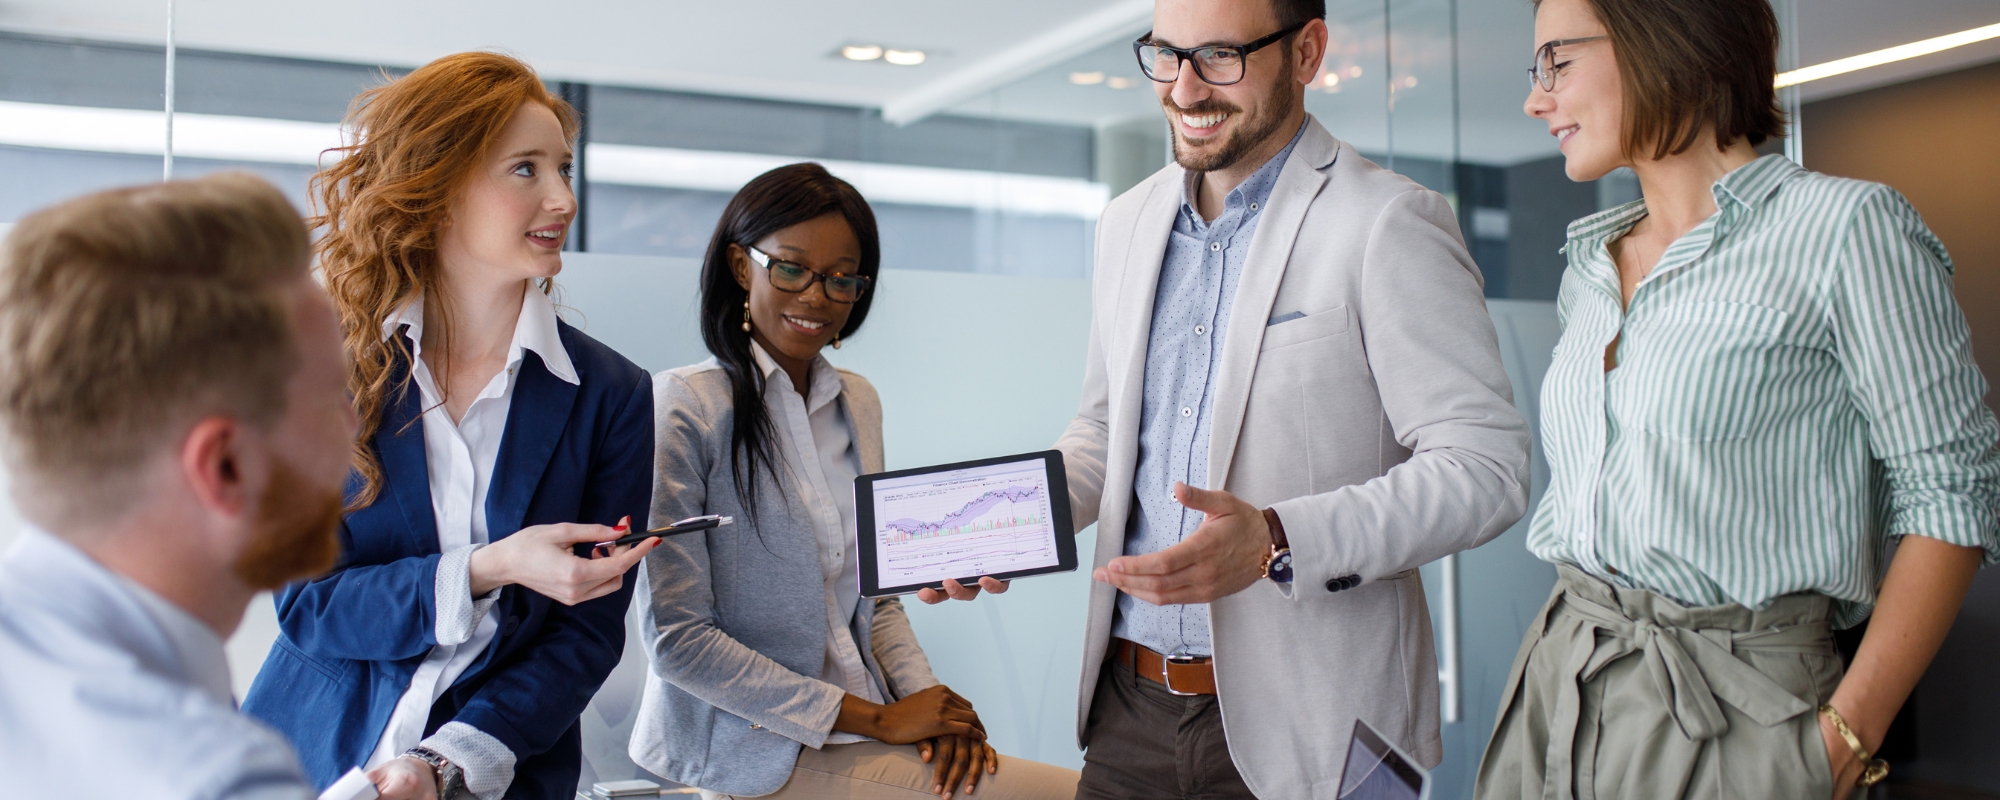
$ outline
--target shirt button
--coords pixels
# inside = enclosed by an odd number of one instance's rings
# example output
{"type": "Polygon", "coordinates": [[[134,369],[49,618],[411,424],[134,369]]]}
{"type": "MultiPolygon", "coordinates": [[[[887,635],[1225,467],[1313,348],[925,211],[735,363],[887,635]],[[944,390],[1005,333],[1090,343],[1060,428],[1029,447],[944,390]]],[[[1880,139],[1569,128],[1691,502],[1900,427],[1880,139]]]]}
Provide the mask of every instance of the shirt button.
{"type": "Polygon", "coordinates": [[[1258,210],[1260,204],[1253,202],[1249,204],[1249,209],[1253,211],[1258,210]]]}
{"type": "Polygon", "coordinates": [[[1218,242],[1211,242],[1210,248],[1212,252],[1218,252],[1221,248],[1221,244],[1218,242]]]}
{"type": "Polygon", "coordinates": [[[1192,409],[1189,407],[1184,407],[1180,410],[1181,416],[1186,417],[1190,417],[1192,414],[1192,409]]]}
{"type": "Polygon", "coordinates": [[[1206,327],[1201,325],[1197,325],[1194,329],[1194,333],[1198,336],[1205,335],[1206,331],[1206,327]]]}

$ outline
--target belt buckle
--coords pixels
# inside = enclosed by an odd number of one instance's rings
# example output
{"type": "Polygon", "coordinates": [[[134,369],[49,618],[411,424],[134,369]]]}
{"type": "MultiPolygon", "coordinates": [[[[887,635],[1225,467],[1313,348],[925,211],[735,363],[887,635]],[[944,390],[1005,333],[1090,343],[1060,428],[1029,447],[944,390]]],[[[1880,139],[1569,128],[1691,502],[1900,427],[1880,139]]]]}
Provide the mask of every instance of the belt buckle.
{"type": "Polygon", "coordinates": [[[1171,654],[1162,657],[1161,681],[1171,695],[1184,697],[1199,696],[1200,692],[1186,692],[1180,691],[1175,688],[1171,679],[1171,665],[1193,665],[1198,663],[1201,657],[1183,653],[1171,654]]]}

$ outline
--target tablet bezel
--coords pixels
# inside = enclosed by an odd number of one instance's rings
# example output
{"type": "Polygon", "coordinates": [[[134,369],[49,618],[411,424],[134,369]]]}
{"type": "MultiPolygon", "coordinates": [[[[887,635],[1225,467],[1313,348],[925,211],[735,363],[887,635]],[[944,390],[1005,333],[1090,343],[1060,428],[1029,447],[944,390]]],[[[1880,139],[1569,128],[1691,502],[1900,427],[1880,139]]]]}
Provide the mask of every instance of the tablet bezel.
{"type": "Polygon", "coordinates": [[[871,598],[888,597],[914,593],[923,588],[942,589],[942,581],[889,587],[880,586],[877,563],[873,485],[877,481],[1042,459],[1050,494],[1051,523],[1059,562],[1050,566],[993,574],[955,577],[962,583],[988,576],[1003,581],[1024,577],[1074,571],[1078,568],[1077,550],[1063,458],[1059,450],[1046,450],[1027,453],[863,475],[854,479],[856,526],[855,537],[860,595],[871,598]]]}

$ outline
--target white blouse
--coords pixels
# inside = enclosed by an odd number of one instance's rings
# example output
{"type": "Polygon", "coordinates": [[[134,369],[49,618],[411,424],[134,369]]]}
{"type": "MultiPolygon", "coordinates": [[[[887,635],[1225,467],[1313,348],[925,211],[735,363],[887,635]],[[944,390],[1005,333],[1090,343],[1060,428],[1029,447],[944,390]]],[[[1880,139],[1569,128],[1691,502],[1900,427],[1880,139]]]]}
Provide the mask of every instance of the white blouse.
{"type": "Polygon", "coordinates": [[[500,589],[476,598],[470,594],[469,564],[472,553],[489,542],[486,513],[488,491],[503,438],[519,367],[526,351],[533,350],[553,376],[575,385],[581,383],[560,340],[554,306],[544,293],[532,287],[526,289],[505,369],[495,375],[455,424],[448,414],[437,381],[422,358],[423,298],[419,295],[384,323],[384,339],[403,329],[411,346],[413,379],[420,390],[428,482],[442,558],[436,572],[436,645],[417,669],[364,768],[371,769],[422,743],[463,769],[468,790],[482,800],[498,800],[513,778],[514,756],[504,743],[460,721],[448,723],[426,740],[422,733],[434,704],[492,644],[500,624],[491,610],[500,589]]]}
{"type": "MultiPolygon", "coordinates": [[[[820,679],[872,703],[885,702],[860,655],[851,627],[859,602],[858,558],[855,549],[854,478],[861,472],[852,426],[843,403],[838,402],[842,386],[838,371],[822,356],[816,356],[810,369],[808,393],[802,398],[780,366],[753,340],[752,353],[766,380],[765,399],[802,504],[809,512],[819,545],[827,608],[827,646],[820,679]]],[[[867,737],[846,733],[834,733],[826,740],[830,745],[866,741],[867,737]]]]}

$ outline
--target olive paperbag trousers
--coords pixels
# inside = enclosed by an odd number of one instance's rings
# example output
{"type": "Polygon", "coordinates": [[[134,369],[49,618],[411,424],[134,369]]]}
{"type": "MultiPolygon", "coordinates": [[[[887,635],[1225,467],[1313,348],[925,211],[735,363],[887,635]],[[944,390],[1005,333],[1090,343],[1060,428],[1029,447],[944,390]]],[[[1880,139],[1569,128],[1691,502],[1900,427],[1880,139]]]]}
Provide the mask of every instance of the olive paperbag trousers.
{"type": "Polygon", "coordinates": [[[1837,686],[1843,670],[1828,623],[1831,600],[1820,594],[1782,596],[1760,611],[1733,604],[1691,608],[1647,590],[1620,588],[1563,563],[1553,595],[1529,629],[1512,668],[1496,725],[1476,779],[1477,800],[1704,800],[1726,798],[1830,800],[1832,778],[1815,711],[1837,686]]]}

